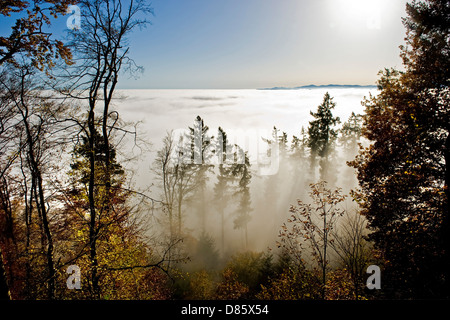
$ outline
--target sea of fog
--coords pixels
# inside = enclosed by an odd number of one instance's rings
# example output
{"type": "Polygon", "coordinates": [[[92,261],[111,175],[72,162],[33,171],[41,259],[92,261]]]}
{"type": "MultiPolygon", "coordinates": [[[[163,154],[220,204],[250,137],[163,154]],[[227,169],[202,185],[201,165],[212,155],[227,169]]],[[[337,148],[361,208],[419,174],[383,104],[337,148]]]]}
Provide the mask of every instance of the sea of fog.
{"type": "MultiPolygon", "coordinates": [[[[254,158],[254,141],[256,135],[263,137],[269,137],[274,126],[282,132],[286,132],[290,141],[293,135],[299,135],[302,127],[308,128],[308,122],[314,120],[309,111],[316,111],[318,106],[322,103],[324,94],[328,91],[336,104],[334,115],[339,116],[342,122],[346,121],[352,112],[363,113],[364,108],[360,102],[366,97],[377,94],[377,90],[369,88],[317,88],[315,89],[281,90],[258,90],[254,89],[236,90],[204,90],[200,89],[180,90],[119,90],[115,108],[120,114],[122,119],[132,122],[139,122],[138,131],[140,138],[152,144],[151,149],[155,152],[161,147],[163,138],[168,131],[180,129],[186,129],[193,126],[196,117],[201,116],[206,124],[210,128],[209,133],[213,136],[217,136],[218,126],[222,127],[235,142],[240,142],[239,137],[235,137],[234,132],[238,135],[247,135],[247,145],[243,146],[254,158]]],[[[149,169],[154,155],[146,152],[142,157],[138,175],[143,183],[148,180],[149,169]]]]}
{"type": "MultiPolygon", "coordinates": [[[[138,129],[139,139],[152,144],[149,152],[137,148],[131,140],[126,142],[126,148],[119,148],[122,152],[122,156],[127,157],[133,153],[138,153],[138,161],[133,163],[135,187],[143,189],[150,188],[144,192],[157,199],[161,198],[161,192],[152,172],[153,163],[157,151],[161,148],[163,137],[172,130],[186,129],[193,126],[196,117],[201,116],[211,135],[216,136],[219,125],[226,131],[231,140],[243,135],[247,135],[247,144],[238,143],[247,150],[255,163],[255,145],[265,144],[260,137],[270,137],[274,125],[282,132],[286,132],[290,143],[293,135],[299,136],[303,125],[307,129],[309,121],[314,120],[309,111],[316,111],[318,106],[322,103],[324,94],[328,91],[336,104],[333,114],[340,117],[342,123],[353,113],[364,113],[364,108],[361,103],[366,96],[377,94],[377,90],[368,88],[317,88],[315,89],[281,90],[122,90],[118,92],[119,99],[115,101],[114,109],[119,112],[122,119],[131,122],[140,122],[138,129]]],[[[289,207],[299,196],[308,197],[308,184],[299,185],[299,181],[292,172],[286,172],[287,168],[280,168],[279,178],[284,189],[273,198],[266,196],[268,176],[258,175],[258,163],[252,165],[253,175],[251,188],[253,209],[252,219],[249,224],[250,244],[253,249],[260,249],[273,244],[276,239],[279,227],[289,213],[289,207]],[[270,208],[276,202],[276,207],[270,208]]],[[[213,208],[208,207],[209,230],[216,235],[220,233],[213,208]]],[[[243,235],[232,227],[232,212],[229,212],[227,239],[239,239],[243,235]]],[[[188,226],[197,233],[199,222],[191,218],[185,218],[192,223],[188,226]]],[[[212,197],[214,182],[212,177],[209,182],[208,197],[212,197]]],[[[302,170],[309,171],[309,165],[304,163],[302,170]]],[[[236,248],[242,245],[242,239],[235,244],[236,248]]],[[[346,171],[341,171],[345,181],[346,171]]],[[[279,179],[277,184],[280,189],[279,179]]]]}
{"type": "Polygon", "coordinates": [[[350,115],[352,111],[359,113],[364,112],[361,102],[366,95],[378,93],[376,89],[364,88],[345,88],[341,89],[309,89],[287,90],[187,90],[119,90],[119,96],[123,98],[116,102],[116,108],[126,120],[143,121],[143,125],[149,136],[157,139],[162,137],[166,131],[191,126],[196,116],[200,115],[213,132],[219,125],[226,130],[243,129],[255,129],[270,130],[275,126],[290,135],[299,133],[302,126],[307,127],[312,118],[309,112],[316,111],[317,107],[323,100],[324,93],[328,91],[336,104],[334,114],[345,121],[350,115]]]}

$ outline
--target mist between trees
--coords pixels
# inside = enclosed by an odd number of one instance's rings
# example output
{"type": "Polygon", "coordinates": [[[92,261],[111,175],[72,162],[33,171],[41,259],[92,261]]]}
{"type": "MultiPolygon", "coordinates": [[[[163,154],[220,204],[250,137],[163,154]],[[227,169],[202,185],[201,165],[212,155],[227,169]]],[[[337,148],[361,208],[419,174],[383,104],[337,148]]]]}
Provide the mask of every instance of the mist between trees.
{"type": "MultiPolygon", "coordinates": [[[[354,299],[364,298],[364,269],[373,258],[369,243],[364,240],[365,224],[354,202],[343,196],[356,186],[355,173],[345,164],[357,154],[361,135],[362,117],[354,114],[342,123],[331,114],[335,104],[332,97],[326,94],[322,103],[311,107],[311,121],[308,128],[300,128],[297,136],[289,137],[279,128],[274,127],[269,136],[256,138],[259,148],[256,164],[249,152],[252,146],[239,145],[239,139],[229,139],[226,128],[218,128],[214,134],[199,115],[182,136],[168,133],[152,164],[154,179],[142,188],[136,188],[133,164],[150,150],[150,144],[139,135],[138,123],[125,123],[114,108],[116,84],[122,71],[137,74],[140,69],[130,57],[126,39],[130,32],[150,22],[140,17],[153,13],[146,1],[124,2],[94,1],[77,1],[82,13],[83,28],[68,31],[68,45],[55,41],[39,27],[48,19],[46,13],[64,13],[73,0],[34,8],[41,14],[21,17],[7,40],[17,45],[2,46],[0,83],[1,103],[1,190],[1,292],[4,299],[153,299],[186,298],[224,299],[252,298],[285,299],[337,298],[354,299]],[[75,264],[81,278],[79,290],[66,287],[67,269],[75,264]]],[[[26,9],[29,4],[19,3],[1,8],[4,15],[26,9]]]]}
{"type": "Polygon", "coordinates": [[[358,212],[358,207],[348,194],[357,186],[356,175],[346,162],[355,158],[361,141],[362,116],[354,113],[341,124],[340,119],[333,117],[332,111],[336,104],[328,92],[315,112],[311,112],[311,120],[308,128],[299,128],[299,135],[290,137],[284,132],[274,126],[269,137],[260,137],[259,152],[264,152],[265,160],[251,163],[249,152],[239,145],[231,143],[225,127],[211,130],[199,115],[193,121],[193,126],[176,134],[169,131],[163,140],[163,146],[157,153],[152,167],[155,178],[155,185],[162,200],[156,213],[169,238],[182,239],[190,260],[182,269],[193,273],[203,272],[205,277],[213,277],[210,270],[220,271],[236,259],[249,260],[244,263],[261,264],[265,259],[268,267],[280,263],[303,268],[313,273],[320,272],[315,293],[321,292],[327,273],[333,269],[354,268],[352,276],[357,280],[356,299],[364,286],[364,273],[369,261],[374,259],[369,244],[363,237],[367,232],[364,219],[358,212]],[[308,223],[294,219],[296,206],[307,206],[311,210],[304,216],[310,219],[308,223]],[[255,167],[264,165],[278,168],[265,175],[256,174],[265,171],[255,167]],[[348,266],[349,259],[358,265],[348,266]],[[200,165],[195,159],[203,159],[200,165]],[[341,196],[335,200],[336,192],[341,196]]]}
{"type": "Polygon", "coordinates": [[[342,125],[332,116],[333,100],[327,93],[316,112],[312,112],[309,127],[300,129],[300,135],[291,137],[274,127],[269,137],[259,137],[264,160],[261,165],[276,168],[268,171],[254,169],[248,153],[241,146],[231,143],[225,129],[219,127],[214,135],[199,115],[181,136],[168,133],[152,164],[154,178],[145,189],[134,187],[133,163],[151,148],[139,138],[136,125],[123,123],[115,110],[110,111],[107,124],[108,148],[102,134],[103,118],[95,116],[92,134],[86,126],[84,92],[75,97],[36,88],[33,74],[23,67],[19,71],[11,70],[1,78],[9,113],[4,118],[14,131],[2,141],[5,154],[9,153],[2,176],[2,202],[4,213],[4,266],[11,297],[19,299],[53,298],[140,299],[189,298],[221,299],[240,298],[341,298],[324,290],[323,283],[342,282],[348,287],[344,298],[363,298],[365,268],[373,257],[368,243],[363,239],[366,224],[353,201],[344,198],[356,184],[355,172],[345,163],[356,155],[361,137],[362,116],[354,114],[342,125]],[[333,204],[322,212],[309,212],[309,229],[297,224],[294,206],[317,205],[317,192],[322,199],[333,204]],[[66,269],[74,264],[80,268],[81,290],[70,290],[65,287],[66,269]],[[277,292],[283,277],[294,278],[292,285],[303,286],[289,297],[277,292]],[[90,142],[94,147],[94,162],[91,168],[90,142]],[[44,226],[43,207],[47,216],[47,227],[44,226]],[[91,245],[96,242],[94,263],[91,245]],[[92,206],[97,219],[92,223],[92,206]],[[334,192],[343,196],[333,200],[334,192]],[[42,182],[33,177],[40,173],[42,182]],[[49,260],[53,269],[50,279],[49,260]],[[94,182],[90,197],[91,178],[94,182]],[[49,237],[52,245],[49,256],[49,237]],[[322,229],[323,218],[328,219],[322,229]],[[321,250],[328,245],[328,253],[321,250]]]}

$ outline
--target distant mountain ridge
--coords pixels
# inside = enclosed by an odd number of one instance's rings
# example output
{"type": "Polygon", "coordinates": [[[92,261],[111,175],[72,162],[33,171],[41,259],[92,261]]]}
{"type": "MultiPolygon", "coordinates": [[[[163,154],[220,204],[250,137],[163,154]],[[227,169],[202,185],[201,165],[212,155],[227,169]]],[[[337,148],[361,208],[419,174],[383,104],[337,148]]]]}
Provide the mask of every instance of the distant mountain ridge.
{"type": "Polygon", "coordinates": [[[375,85],[339,85],[335,84],[321,85],[315,85],[311,84],[313,85],[309,85],[294,87],[281,87],[263,88],[257,89],[260,90],[287,90],[308,89],[314,89],[333,88],[368,88],[375,89],[378,87],[375,85]]]}

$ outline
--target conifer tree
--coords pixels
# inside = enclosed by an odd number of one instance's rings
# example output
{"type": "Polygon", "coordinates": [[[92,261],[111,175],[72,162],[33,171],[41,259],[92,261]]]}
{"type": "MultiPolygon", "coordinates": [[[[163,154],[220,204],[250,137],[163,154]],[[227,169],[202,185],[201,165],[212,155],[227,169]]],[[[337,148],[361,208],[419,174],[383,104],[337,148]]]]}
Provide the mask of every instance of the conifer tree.
{"type": "Polygon", "coordinates": [[[202,232],[205,232],[206,228],[207,213],[206,202],[206,186],[208,179],[208,174],[211,170],[213,166],[211,163],[212,153],[212,142],[213,138],[209,134],[209,127],[205,125],[204,120],[199,116],[197,116],[193,127],[189,127],[190,134],[189,138],[191,151],[191,162],[188,168],[193,172],[196,187],[193,196],[197,204],[197,210],[200,221],[202,232]]]}
{"type": "Polygon", "coordinates": [[[308,147],[310,148],[311,166],[313,181],[315,177],[316,159],[319,156],[320,172],[320,180],[326,180],[330,178],[329,173],[329,158],[331,154],[333,145],[337,136],[337,132],[334,128],[340,121],[339,117],[334,117],[331,111],[335,108],[336,104],[327,91],[324,96],[322,104],[317,107],[317,112],[309,112],[316,119],[309,122],[308,133],[309,138],[308,141],[308,147]]]}
{"type": "MultiPolygon", "coordinates": [[[[348,120],[345,122],[340,130],[340,135],[338,139],[341,147],[343,148],[342,157],[343,162],[347,163],[349,161],[353,160],[358,152],[358,145],[361,141],[362,129],[363,116],[352,112],[348,120]]],[[[347,189],[352,187],[357,185],[357,181],[355,173],[353,168],[345,164],[340,171],[342,179],[341,186],[347,191],[351,191],[347,189]]]]}
{"type": "Polygon", "coordinates": [[[236,212],[236,216],[234,220],[234,229],[243,229],[245,236],[245,242],[246,248],[248,245],[248,224],[251,218],[250,213],[252,211],[251,202],[250,185],[252,176],[250,169],[250,164],[247,152],[245,152],[243,156],[245,161],[239,161],[239,164],[236,164],[233,169],[233,174],[238,180],[238,186],[236,190],[235,195],[239,200],[238,207],[236,212]]]}
{"type": "Polygon", "coordinates": [[[233,168],[236,164],[233,161],[232,147],[229,143],[227,134],[220,126],[218,129],[218,134],[216,150],[217,156],[219,159],[217,181],[214,186],[214,196],[215,204],[221,219],[221,241],[222,251],[225,247],[225,211],[231,198],[231,193],[232,183],[234,179],[233,172],[233,168]]]}

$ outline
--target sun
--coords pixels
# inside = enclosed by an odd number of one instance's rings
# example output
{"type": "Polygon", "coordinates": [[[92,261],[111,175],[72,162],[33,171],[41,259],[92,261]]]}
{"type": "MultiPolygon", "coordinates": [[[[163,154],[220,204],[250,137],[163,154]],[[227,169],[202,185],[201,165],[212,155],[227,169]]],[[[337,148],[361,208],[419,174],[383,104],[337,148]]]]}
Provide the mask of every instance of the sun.
{"type": "Polygon", "coordinates": [[[356,28],[365,26],[368,29],[376,30],[382,28],[381,13],[387,2],[387,0],[330,0],[328,4],[335,22],[341,25],[356,28]]]}
{"type": "Polygon", "coordinates": [[[349,14],[347,15],[352,15],[361,16],[366,15],[373,11],[377,6],[377,1],[375,0],[337,0],[338,5],[341,7],[343,12],[349,14]]]}

